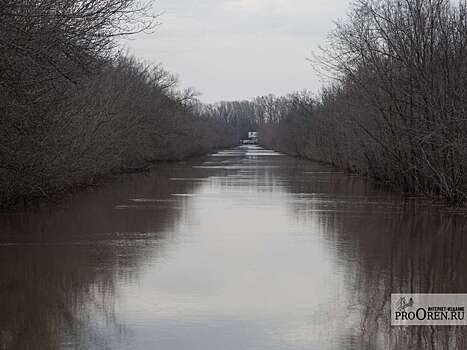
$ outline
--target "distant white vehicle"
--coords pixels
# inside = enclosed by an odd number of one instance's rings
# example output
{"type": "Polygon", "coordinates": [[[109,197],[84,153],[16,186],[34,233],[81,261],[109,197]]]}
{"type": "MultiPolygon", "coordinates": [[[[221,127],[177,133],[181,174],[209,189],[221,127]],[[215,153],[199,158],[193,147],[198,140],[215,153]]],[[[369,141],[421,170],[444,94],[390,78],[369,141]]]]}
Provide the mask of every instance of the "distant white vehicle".
{"type": "Polygon", "coordinates": [[[241,140],[241,144],[250,144],[254,145],[258,144],[258,132],[248,132],[248,139],[241,140]]]}

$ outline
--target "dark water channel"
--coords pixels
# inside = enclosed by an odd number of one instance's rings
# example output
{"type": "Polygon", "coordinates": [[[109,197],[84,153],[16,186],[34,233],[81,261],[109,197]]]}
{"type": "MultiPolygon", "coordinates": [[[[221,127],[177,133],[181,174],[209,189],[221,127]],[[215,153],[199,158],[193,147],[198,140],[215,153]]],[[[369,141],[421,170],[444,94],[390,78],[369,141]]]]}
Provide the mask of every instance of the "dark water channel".
{"type": "Polygon", "coordinates": [[[157,166],[148,174],[126,176],[93,190],[73,195],[58,204],[47,204],[25,212],[0,215],[0,349],[140,349],[189,350],[318,349],[467,349],[465,327],[391,327],[389,323],[390,294],[395,292],[448,293],[467,293],[467,220],[464,212],[456,212],[419,198],[409,198],[379,190],[358,177],[349,176],[322,165],[292,158],[253,146],[245,146],[193,161],[157,166]]]}

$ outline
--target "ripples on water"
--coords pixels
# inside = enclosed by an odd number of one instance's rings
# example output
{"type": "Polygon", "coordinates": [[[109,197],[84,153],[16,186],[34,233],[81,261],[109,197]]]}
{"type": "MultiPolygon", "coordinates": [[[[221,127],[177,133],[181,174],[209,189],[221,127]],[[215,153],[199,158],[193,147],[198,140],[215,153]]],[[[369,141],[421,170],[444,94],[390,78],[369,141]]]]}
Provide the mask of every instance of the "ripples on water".
{"type": "Polygon", "coordinates": [[[125,176],[96,190],[74,195],[59,205],[47,205],[22,213],[0,215],[0,349],[128,349],[201,350],[236,349],[466,349],[464,328],[436,327],[390,328],[389,323],[389,301],[391,292],[467,292],[466,221],[463,211],[453,212],[421,199],[403,197],[376,189],[358,177],[351,177],[322,165],[289,157],[253,146],[219,152],[201,160],[154,167],[149,175],[125,176]]]}

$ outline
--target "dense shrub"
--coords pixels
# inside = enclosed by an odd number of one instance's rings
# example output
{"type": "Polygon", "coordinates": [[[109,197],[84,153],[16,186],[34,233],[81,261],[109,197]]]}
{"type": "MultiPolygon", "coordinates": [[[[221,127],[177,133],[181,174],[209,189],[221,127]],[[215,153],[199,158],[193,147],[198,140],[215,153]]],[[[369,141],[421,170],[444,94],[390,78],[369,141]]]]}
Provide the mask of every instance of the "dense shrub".
{"type": "Polygon", "coordinates": [[[86,184],[109,172],[141,167],[158,160],[174,160],[206,152],[214,147],[230,145],[233,141],[227,124],[198,113],[191,95],[175,91],[176,80],[160,67],[141,64],[136,59],[123,56],[116,51],[114,37],[138,32],[151,27],[152,19],[149,7],[134,0],[78,1],[72,0],[20,1],[0,2],[0,204],[9,205],[21,198],[44,196],[80,184],[86,184]]]}
{"type": "Polygon", "coordinates": [[[339,23],[321,57],[315,57],[314,63],[328,74],[334,76],[334,83],[314,98],[307,92],[281,97],[268,96],[255,99],[251,117],[260,129],[260,143],[284,152],[330,163],[340,167],[366,174],[380,182],[410,192],[424,193],[442,197],[457,205],[464,204],[467,197],[467,118],[467,14],[465,1],[457,5],[447,0],[361,0],[356,3],[347,20],[339,23]]]}

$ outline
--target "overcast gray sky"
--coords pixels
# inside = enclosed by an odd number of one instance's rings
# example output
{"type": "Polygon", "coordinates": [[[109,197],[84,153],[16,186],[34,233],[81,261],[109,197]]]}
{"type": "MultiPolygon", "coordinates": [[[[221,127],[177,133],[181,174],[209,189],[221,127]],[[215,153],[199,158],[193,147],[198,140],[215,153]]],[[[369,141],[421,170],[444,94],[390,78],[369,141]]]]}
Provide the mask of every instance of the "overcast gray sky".
{"type": "Polygon", "coordinates": [[[311,51],[325,43],[327,33],[334,28],[334,21],[345,16],[349,8],[350,0],[157,0],[154,5],[155,11],[164,13],[159,19],[161,25],[151,34],[138,36],[132,40],[126,40],[124,44],[130,52],[147,61],[155,63],[161,62],[169,70],[179,76],[182,87],[193,87],[202,93],[201,100],[205,102],[245,99],[270,93],[278,95],[306,88],[315,91],[322,85],[306,58],[311,57],[311,51]]]}

